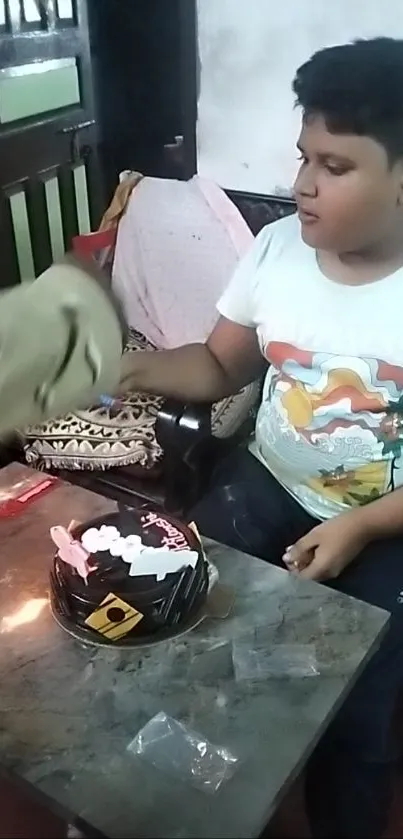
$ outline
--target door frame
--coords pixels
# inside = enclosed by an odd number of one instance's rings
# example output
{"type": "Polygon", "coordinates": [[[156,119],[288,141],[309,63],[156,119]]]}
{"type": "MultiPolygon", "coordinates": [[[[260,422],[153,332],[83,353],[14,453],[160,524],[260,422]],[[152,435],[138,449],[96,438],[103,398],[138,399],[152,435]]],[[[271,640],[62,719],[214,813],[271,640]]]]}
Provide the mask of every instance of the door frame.
{"type": "Polygon", "coordinates": [[[197,0],[180,0],[179,5],[180,46],[181,102],[183,141],[181,158],[183,177],[186,181],[197,174],[197,123],[200,70],[198,47],[197,24],[197,0]]]}

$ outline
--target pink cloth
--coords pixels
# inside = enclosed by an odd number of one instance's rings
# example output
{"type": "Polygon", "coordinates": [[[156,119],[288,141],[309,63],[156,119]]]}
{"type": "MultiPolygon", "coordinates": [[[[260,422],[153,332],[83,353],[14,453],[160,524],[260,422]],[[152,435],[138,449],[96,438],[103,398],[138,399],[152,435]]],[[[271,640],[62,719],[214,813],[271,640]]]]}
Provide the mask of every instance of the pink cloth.
{"type": "Polygon", "coordinates": [[[253,235],[235,206],[218,186],[196,176],[188,182],[150,178],[144,178],[132,193],[127,210],[119,225],[113,270],[113,286],[123,303],[130,326],[140,331],[159,348],[171,348],[191,342],[205,341],[218,319],[216,304],[240,259],[252,244],[253,235]]]}

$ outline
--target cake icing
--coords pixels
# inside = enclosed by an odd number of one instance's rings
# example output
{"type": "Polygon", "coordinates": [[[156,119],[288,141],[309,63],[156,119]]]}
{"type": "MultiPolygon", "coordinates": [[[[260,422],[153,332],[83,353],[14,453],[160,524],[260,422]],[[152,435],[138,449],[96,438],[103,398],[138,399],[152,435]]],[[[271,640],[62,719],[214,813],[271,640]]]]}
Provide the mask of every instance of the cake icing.
{"type": "MultiPolygon", "coordinates": [[[[187,546],[181,549],[165,547],[166,537],[162,537],[162,547],[149,546],[143,542],[141,536],[134,534],[123,536],[117,528],[101,525],[100,529],[92,527],[81,535],[81,544],[90,556],[99,552],[108,551],[114,557],[119,557],[126,563],[130,565],[129,576],[155,576],[157,581],[164,580],[168,573],[175,573],[188,565],[195,569],[198,558],[198,551],[191,551],[187,546]]],[[[157,519],[157,522],[165,520],[157,519]]]]}
{"type": "Polygon", "coordinates": [[[149,636],[168,635],[190,622],[203,606],[208,591],[208,568],[198,536],[192,529],[170,517],[147,511],[134,511],[110,514],[70,530],[57,526],[51,529],[51,536],[58,549],[51,573],[51,605],[56,618],[67,629],[94,642],[127,644],[149,636]]]}

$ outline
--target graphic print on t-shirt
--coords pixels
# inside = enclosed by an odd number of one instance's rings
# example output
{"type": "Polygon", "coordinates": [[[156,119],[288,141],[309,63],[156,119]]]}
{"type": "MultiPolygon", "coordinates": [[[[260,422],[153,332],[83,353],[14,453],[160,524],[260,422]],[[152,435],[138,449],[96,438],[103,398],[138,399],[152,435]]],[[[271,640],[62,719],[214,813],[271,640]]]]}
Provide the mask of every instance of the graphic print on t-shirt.
{"type": "Polygon", "coordinates": [[[279,342],[269,342],[265,348],[265,355],[270,364],[263,400],[257,421],[256,436],[257,453],[275,475],[304,505],[314,515],[323,518],[355,505],[362,505],[379,497],[403,483],[402,455],[403,439],[403,368],[372,358],[353,357],[310,351],[279,342]]]}

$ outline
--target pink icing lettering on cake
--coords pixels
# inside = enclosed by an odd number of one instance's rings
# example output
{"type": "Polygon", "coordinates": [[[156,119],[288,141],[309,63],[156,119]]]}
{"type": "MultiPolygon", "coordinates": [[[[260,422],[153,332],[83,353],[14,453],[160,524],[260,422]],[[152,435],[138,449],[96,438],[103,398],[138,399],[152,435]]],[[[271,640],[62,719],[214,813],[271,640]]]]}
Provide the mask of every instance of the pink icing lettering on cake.
{"type": "Polygon", "coordinates": [[[175,551],[186,550],[190,550],[189,545],[183,533],[170,523],[156,514],[154,513],[149,513],[142,517],[142,525],[144,529],[152,525],[164,531],[167,535],[162,538],[162,545],[167,548],[175,551]]]}
{"type": "Polygon", "coordinates": [[[173,537],[167,536],[162,538],[161,542],[163,546],[170,550],[177,551],[186,550],[190,550],[189,546],[183,534],[179,537],[173,537]]]}

